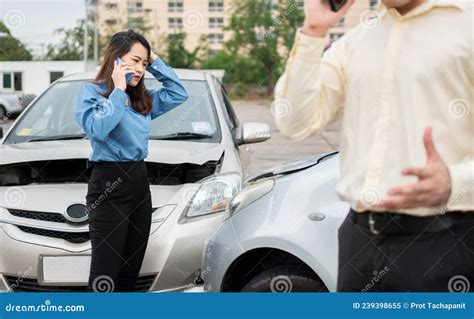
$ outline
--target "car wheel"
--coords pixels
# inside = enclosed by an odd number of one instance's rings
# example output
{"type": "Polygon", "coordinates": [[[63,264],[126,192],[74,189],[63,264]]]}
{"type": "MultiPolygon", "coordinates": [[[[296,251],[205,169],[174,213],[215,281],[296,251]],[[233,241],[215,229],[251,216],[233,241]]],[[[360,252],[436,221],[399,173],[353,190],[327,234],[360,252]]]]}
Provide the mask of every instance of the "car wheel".
{"type": "Polygon", "coordinates": [[[6,112],[5,108],[1,105],[0,106],[0,120],[5,120],[7,119],[6,112]]]}
{"type": "Polygon", "coordinates": [[[310,271],[301,268],[296,265],[289,265],[287,266],[280,266],[268,269],[260,273],[245,284],[241,291],[244,292],[327,292],[326,288],[319,278],[315,278],[315,274],[310,271]]]}

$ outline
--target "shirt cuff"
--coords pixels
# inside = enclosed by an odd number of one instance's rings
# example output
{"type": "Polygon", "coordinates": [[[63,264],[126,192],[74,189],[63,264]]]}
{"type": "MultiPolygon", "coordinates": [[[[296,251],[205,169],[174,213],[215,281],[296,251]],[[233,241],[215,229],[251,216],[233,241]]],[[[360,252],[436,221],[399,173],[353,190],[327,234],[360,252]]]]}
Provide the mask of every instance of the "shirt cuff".
{"type": "Polygon", "coordinates": [[[329,37],[327,36],[323,38],[310,36],[303,33],[301,28],[299,28],[296,33],[294,44],[291,52],[290,56],[298,59],[310,62],[316,62],[320,61],[323,53],[326,46],[329,42],[329,37]]]}
{"type": "Polygon", "coordinates": [[[128,97],[126,93],[122,90],[119,88],[114,88],[112,92],[110,93],[109,98],[109,99],[115,107],[119,107],[122,105],[129,105],[128,101],[128,97]]]}
{"type": "Polygon", "coordinates": [[[454,210],[458,209],[462,210],[474,208],[474,196],[472,190],[474,186],[474,161],[469,161],[467,162],[461,163],[448,166],[451,182],[451,193],[447,205],[448,210],[454,210]]]}
{"type": "Polygon", "coordinates": [[[153,62],[147,66],[146,70],[156,76],[156,75],[160,75],[162,72],[160,71],[164,70],[164,68],[168,67],[163,60],[162,60],[157,56],[153,62]]]}

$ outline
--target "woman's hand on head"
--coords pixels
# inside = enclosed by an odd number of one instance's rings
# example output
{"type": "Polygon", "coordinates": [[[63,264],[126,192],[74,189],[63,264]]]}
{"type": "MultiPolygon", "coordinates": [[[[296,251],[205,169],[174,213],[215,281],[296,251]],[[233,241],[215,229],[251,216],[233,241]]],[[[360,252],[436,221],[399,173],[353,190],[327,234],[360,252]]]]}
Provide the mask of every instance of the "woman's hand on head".
{"type": "Polygon", "coordinates": [[[152,64],[158,56],[152,51],[150,53],[150,64],[152,64]]]}
{"type": "Polygon", "coordinates": [[[114,87],[122,90],[125,91],[127,86],[126,79],[126,74],[130,72],[131,70],[134,74],[135,73],[134,69],[128,65],[124,63],[122,64],[118,64],[117,61],[114,61],[114,69],[111,76],[114,84],[114,87]]]}

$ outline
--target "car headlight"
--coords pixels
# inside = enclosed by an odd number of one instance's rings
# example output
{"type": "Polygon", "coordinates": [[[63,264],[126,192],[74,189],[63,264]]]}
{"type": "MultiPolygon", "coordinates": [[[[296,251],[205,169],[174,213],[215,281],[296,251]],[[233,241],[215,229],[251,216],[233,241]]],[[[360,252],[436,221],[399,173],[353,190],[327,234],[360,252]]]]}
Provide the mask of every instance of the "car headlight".
{"type": "Polygon", "coordinates": [[[272,190],[274,186],[275,181],[272,177],[272,179],[263,180],[247,186],[235,196],[232,199],[227,210],[225,219],[227,219],[234,215],[240,211],[244,208],[256,201],[268,193],[272,190]]]}
{"type": "Polygon", "coordinates": [[[215,175],[205,180],[204,180],[196,193],[193,197],[189,205],[185,217],[190,218],[224,211],[228,206],[229,202],[232,198],[241,188],[241,176],[237,173],[226,173],[224,174],[215,175]]]}

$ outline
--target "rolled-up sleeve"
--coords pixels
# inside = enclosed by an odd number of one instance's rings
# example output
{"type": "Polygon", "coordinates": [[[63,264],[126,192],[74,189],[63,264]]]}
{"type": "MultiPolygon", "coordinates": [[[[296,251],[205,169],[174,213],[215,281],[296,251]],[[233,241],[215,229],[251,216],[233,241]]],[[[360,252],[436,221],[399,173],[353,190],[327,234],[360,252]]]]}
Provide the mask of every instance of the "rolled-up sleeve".
{"type": "Polygon", "coordinates": [[[346,80],[344,66],[345,55],[344,42],[342,38],[337,41],[322,56],[325,46],[328,42],[328,38],[316,38],[303,34],[299,28],[284,72],[277,82],[274,95],[275,97],[274,106],[276,110],[275,122],[278,129],[285,136],[294,140],[301,140],[318,131],[336,120],[342,113],[345,97],[346,80]]]}
{"type": "Polygon", "coordinates": [[[147,67],[147,71],[151,73],[157,80],[163,83],[163,87],[157,90],[147,90],[152,99],[152,105],[151,120],[171,110],[185,102],[188,98],[188,94],[182,83],[173,69],[158,57],[147,67]]]}
{"type": "Polygon", "coordinates": [[[122,118],[125,110],[125,102],[128,97],[121,89],[115,88],[111,93],[108,98],[102,96],[93,88],[94,84],[88,83],[83,83],[80,88],[76,103],[75,116],[77,122],[89,138],[94,138],[102,141],[106,139],[109,134],[118,124],[122,118]]]}

